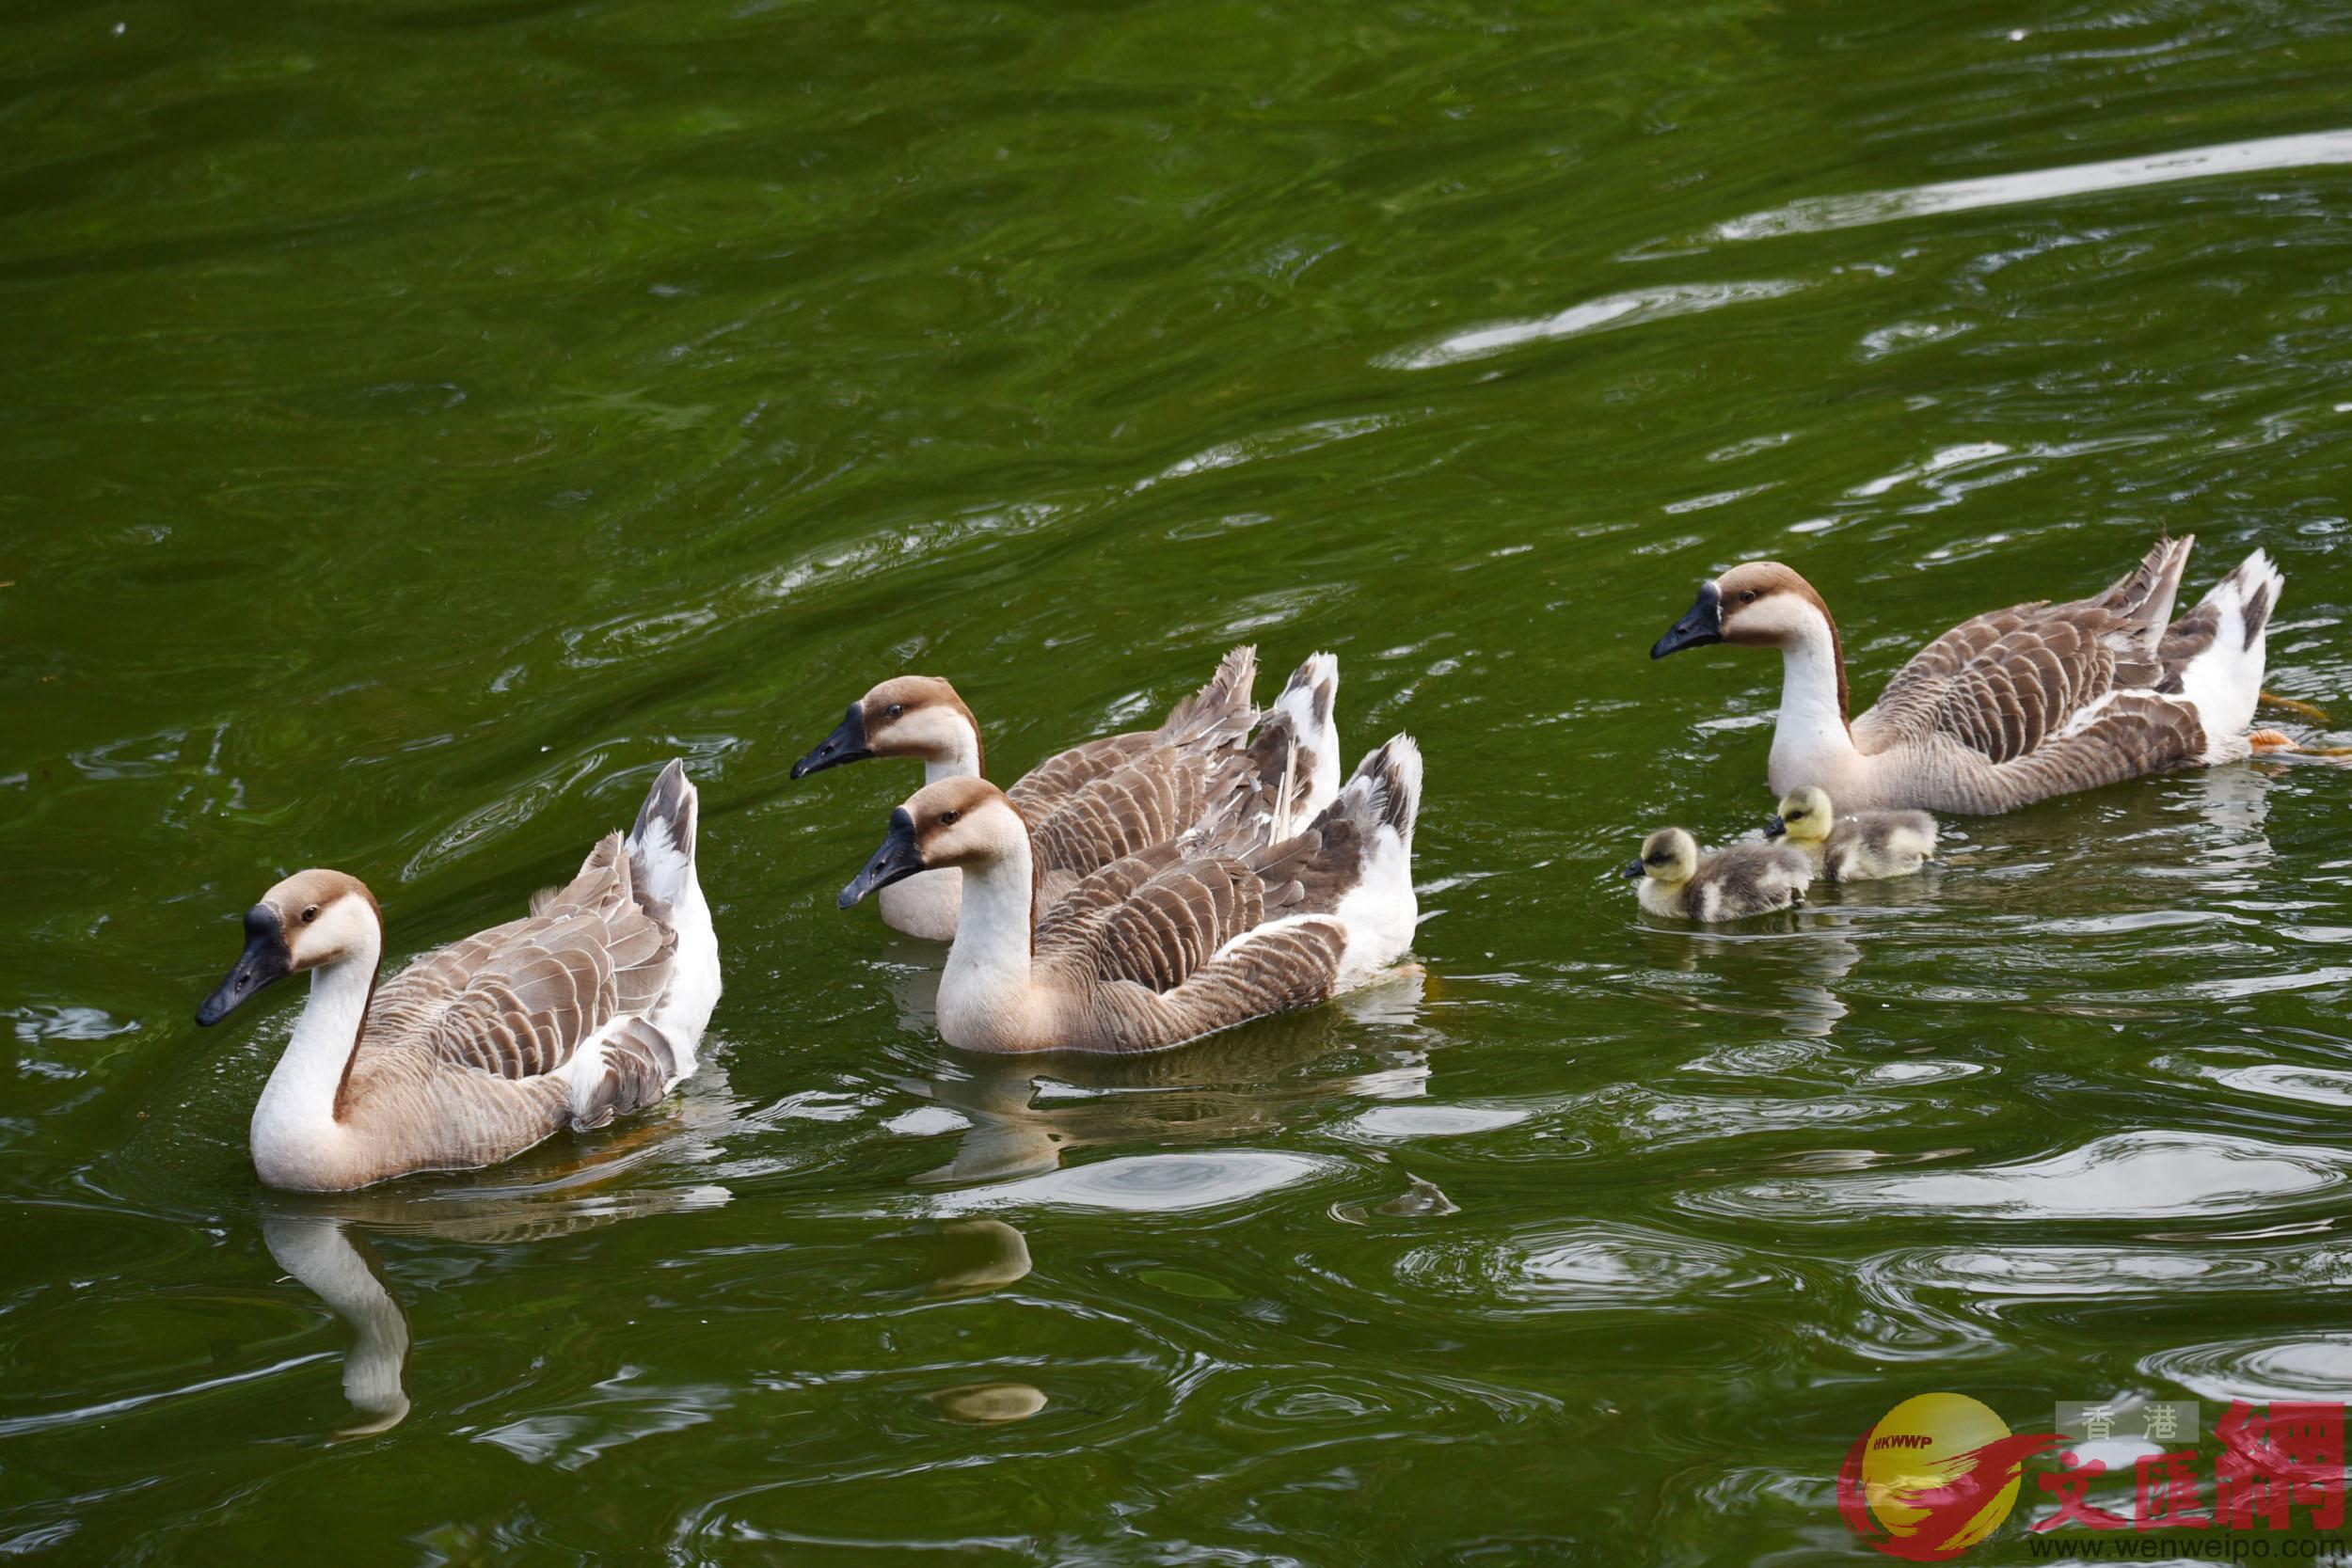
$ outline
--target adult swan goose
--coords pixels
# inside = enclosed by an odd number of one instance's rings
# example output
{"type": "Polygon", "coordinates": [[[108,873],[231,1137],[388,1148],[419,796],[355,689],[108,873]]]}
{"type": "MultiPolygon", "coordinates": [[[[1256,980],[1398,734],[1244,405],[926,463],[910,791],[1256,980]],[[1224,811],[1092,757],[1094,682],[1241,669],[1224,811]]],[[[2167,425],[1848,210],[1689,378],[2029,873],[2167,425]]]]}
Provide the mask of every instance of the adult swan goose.
{"type": "Polygon", "coordinates": [[[1842,809],[1913,808],[1964,814],[2002,813],[2032,801],[2178,767],[2239,760],[2275,737],[2249,735],[2265,667],[2265,631],[2284,578],[2258,548],[2176,622],[2170,616],[2194,536],[2158,543],[2137,568],[2099,595],[2062,604],[2029,603],[1980,615],[1955,626],[1919,651],[1888,683],[1875,706],[1850,721],[1848,685],[1837,629],[1822,598],[1798,573],[1775,562],[1747,562],[1701,587],[1697,603],[1652,648],[1653,658],[1712,642],[1779,648],[1784,657],[1784,690],[1770,757],[1771,786],[1782,795],[1808,785],[1822,787],[1842,809]]]}
{"type": "MultiPolygon", "coordinates": [[[[1036,831],[1041,873],[1037,912],[1041,918],[1077,879],[1120,858],[1194,829],[1205,816],[1233,805],[1235,790],[1269,796],[1277,819],[1308,821],[1338,794],[1340,767],[1334,712],[1339,668],[1331,654],[1317,653],[1298,668],[1265,716],[1253,706],[1256,649],[1247,645],[1230,651],[1208,684],[1175,707],[1159,728],[1089,740],[1046,760],[1006,789],[1007,795],[1036,831]],[[1247,741],[1251,726],[1287,715],[1288,730],[1247,741]],[[1284,778],[1256,778],[1270,756],[1279,760],[1284,778]]],[[[926,784],[985,773],[978,723],[950,683],[938,677],[900,676],[881,683],[850,707],[843,721],[790,770],[794,778],[878,756],[923,760],[926,784]]],[[[884,924],[917,938],[948,942],[956,933],[961,878],[953,868],[894,880],[877,899],[884,924]]]]}
{"type": "Polygon", "coordinates": [[[955,865],[964,873],[961,917],[938,990],[938,1028],[950,1044],[972,1051],[1140,1051],[1170,1046],[1264,1014],[1315,1005],[1383,973],[1409,945],[1418,914],[1409,859],[1422,776],[1420,752],[1409,736],[1398,736],[1365,759],[1333,802],[1295,837],[1242,852],[1168,842],[1114,862],[1086,879],[1041,922],[1033,923],[1033,835],[1020,810],[997,788],[976,777],[928,784],[893,814],[889,837],[839,898],[845,910],[880,887],[928,869],[955,865]]]}
{"type": "Polygon", "coordinates": [[[570,884],[537,895],[528,917],[492,927],[422,957],[378,987],[384,931],[376,901],[360,880],[335,870],[305,870],[277,884],[245,915],[246,952],[195,1020],[210,1026],[275,980],[307,971],[313,975],[308,1002],[251,1117],[250,1145],[258,1174],[273,1187],[340,1191],[418,1171],[476,1167],[509,1159],[563,1127],[591,1128],[660,1101],[695,1068],[696,1046],[722,989],[716,938],[694,865],[698,800],[679,760],[658,777],[630,832],[601,839],[570,884]]]}

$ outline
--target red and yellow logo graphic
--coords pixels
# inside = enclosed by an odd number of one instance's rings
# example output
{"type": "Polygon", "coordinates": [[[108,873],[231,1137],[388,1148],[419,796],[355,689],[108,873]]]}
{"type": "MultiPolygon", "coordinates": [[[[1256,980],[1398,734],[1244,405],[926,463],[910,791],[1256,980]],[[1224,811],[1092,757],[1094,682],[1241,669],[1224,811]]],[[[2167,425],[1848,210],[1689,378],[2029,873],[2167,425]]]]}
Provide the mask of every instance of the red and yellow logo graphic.
{"type": "Polygon", "coordinates": [[[2063,1440],[2056,1433],[2013,1434],[1993,1409],[1965,1395],[1936,1393],[1914,1397],[1899,1403],[1854,1443],[1841,1468],[1837,1483],[1838,1509],[1849,1526],[1883,1552],[1906,1561],[1930,1562],[1951,1559],[1984,1539],[2007,1518],[2019,1491],[2023,1460],[2063,1440]]]}

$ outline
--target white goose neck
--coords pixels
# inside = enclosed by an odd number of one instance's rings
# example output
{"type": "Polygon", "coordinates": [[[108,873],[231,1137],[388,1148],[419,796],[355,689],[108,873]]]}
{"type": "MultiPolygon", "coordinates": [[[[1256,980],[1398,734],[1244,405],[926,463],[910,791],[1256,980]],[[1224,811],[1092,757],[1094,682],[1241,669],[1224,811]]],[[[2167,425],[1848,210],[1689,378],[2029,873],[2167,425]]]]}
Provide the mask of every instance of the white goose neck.
{"type": "Polygon", "coordinates": [[[307,1175],[340,1144],[345,1133],[336,1116],[336,1104],[345,1069],[357,1045],[380,961],[380,936],[312,971],[311,990],[290,1040],[255,1107],[250,1126],[250,1144],[257,1166],[265,1180],[308,1186],[307,1175]]]}
{"type": "Polygon", "coordinates": [[[926,758],[925,763],[925,785],[954,778],[974,778],[981,776],[981,755],[978,736],[972,724],[957,714],[954,721],[955,738],[944,757],[926,758]]]}
{"type": "Polygon", "coordinates": [[[993,863],[963,869],[961,901],[954,939],[941,980],[938,1002],[941,1033],[954,1044],[984,1048],[1007,1043],[1021,1032],[1030,1001],[1033,905],[1031,849],[1025,832],[1016,848],[993,863]]]}
{"type": "Polygon", "coordinates": [[[1842,772],[1844,764],[1857,756],[1845,712],[1841,659],[1835,634],[1826,622],[1814,616],[1804,633],[1784,645],[1784,686],[1772,751],[1772,774],[1775,788],[1790,788],[1806,784],[1833,784],[1842,772]]]}

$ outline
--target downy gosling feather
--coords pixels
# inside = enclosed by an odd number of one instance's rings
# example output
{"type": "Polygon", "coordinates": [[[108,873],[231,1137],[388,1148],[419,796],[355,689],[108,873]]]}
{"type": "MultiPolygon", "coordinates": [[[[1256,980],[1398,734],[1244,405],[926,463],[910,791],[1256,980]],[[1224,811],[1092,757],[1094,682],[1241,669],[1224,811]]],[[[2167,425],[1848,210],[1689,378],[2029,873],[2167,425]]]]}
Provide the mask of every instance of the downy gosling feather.
{"type": "Polygon", "coordinates": [[[1652,832],[1643,843],[1641,856],[1623,868],[1621,877],[1637,880],[1640,907],[1653,915],[1714,923],[1788,909],[1801,901],[1813,875],[1812,863],[1800,851],[1776,844],[1736,845],[1702,854],[1693,837],[1684,829],[1671,827],[1652,832]]]}
{"type": "Polygon", "coordinates": [[[1763,831],[1768,839],[1783,838],[1807,856],[1818,873],[1832,883],[1894,878],[1915,874],[1935,852],[1939,831],[1932,816],[1921,810],[1887,810],[1837,814],[1826,791],[1810,784],[1788,795],[1763,831]]]}

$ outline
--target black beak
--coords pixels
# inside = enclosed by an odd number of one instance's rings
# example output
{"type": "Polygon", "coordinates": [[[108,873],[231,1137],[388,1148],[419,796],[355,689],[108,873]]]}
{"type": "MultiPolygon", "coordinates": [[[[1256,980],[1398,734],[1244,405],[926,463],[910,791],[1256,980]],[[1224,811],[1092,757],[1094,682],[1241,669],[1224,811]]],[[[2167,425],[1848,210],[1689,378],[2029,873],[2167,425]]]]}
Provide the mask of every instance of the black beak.
{"type": "Polygon", "coordinates": [[[1646,874],[1644,861],[1637,858],[1622,868],[1619,874],[1622,879],[1639,879],[1646,874]]]}
{"type": "Polygon", "coordinates": [[[1787,825],[1784,819],[1776,816],[1765,825],[1763,832],[1766,839],[1777,839],[1787,832],[1787,825]]]}
{"type": "Polygon", "coordinates": [[[257,905],[244,917],[247,946],[228,976],[194,1014],[199,1026],[212,1026],[262,990],[291,973],[291,956],[284,940],[280,919],[276,911],[267,905],[257,905]]]}
{"type": "Polygon", "coordinates": [[[838,898],[839,908],[847,911],[871,893],[926,869],[910,814],[903,806],[893,811],[889,834],[856,878],[843,889],[838,898]]]}
{"type": "Polygon", "coordinates": [[[796,763],[790,770],[790,778],[796,781],[808,774],[839,765],[870,758],[862,705],[851,704],[844,721],[815,748],[796,763]]]}
{"type": "Polygon", "coordinates": [[[1702,585],[1695,603],[1652,647],[1651,657],[1657,659],[1686,648],[1723,642],[1720,589],[1711,581],[1702,585]]]}

